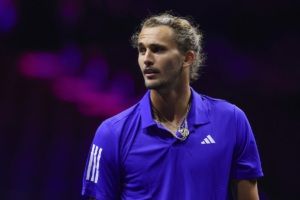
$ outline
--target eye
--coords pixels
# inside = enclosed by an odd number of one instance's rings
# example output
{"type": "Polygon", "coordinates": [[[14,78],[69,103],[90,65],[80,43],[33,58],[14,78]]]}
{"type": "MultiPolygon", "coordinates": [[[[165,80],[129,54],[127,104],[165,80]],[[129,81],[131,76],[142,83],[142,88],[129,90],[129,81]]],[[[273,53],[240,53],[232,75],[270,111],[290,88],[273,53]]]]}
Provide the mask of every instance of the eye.
{"type": "Polygon", "coordinates": [[[162,53],[167,49],[164,47],[159,45],[155,45],[151,47],[151,51],[154,53],[162,53]]]}
{"type": "Polygon", "coordinates": [[[146,48],[144,47],[138,47],[138,50],[139,54],[145,54],[146,50],[146,48]]]}

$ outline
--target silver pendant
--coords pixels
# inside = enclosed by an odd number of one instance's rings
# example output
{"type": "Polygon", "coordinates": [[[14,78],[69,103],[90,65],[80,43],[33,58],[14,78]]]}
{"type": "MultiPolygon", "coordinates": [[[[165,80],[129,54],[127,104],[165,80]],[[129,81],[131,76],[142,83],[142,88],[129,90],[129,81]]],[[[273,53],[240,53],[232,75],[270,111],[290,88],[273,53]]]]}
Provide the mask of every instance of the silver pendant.
{"type": "Polygon", "coordinates": [[[186,128],[182,128],[178,129],[178,130],[175,134],[174,136],[178,139],[183,141],[184,140],[188,137],[189,133],[189,130],[186,128]]]}
{"type": "Polygon", "coordinates": [[[181,133],[184,138],[186,138],[189,134],[189,130],[187,128],[183,128],[181,133]]]}

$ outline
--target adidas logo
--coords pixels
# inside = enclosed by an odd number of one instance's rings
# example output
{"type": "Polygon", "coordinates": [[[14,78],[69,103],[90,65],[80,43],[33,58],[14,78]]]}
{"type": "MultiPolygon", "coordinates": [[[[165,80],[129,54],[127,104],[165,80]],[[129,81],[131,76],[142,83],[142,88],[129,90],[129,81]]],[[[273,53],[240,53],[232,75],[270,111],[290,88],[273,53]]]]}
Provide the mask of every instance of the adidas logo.
{"type": "Polygon", "coordinates": [[[207,135],[205,139],[204,137],[204,140],[200,143],[203,144],[212,144],[216,143],[215,140],[210,136],[212,135],[207,135]]]}

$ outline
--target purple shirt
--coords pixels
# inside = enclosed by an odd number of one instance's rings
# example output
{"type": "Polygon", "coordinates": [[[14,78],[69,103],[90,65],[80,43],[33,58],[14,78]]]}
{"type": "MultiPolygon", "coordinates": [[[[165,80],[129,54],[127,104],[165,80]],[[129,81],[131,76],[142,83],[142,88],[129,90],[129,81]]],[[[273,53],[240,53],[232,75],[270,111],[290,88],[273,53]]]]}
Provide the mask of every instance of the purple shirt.
{"type": "Polygon", "coordinates": [[[175,138],[165,129],[154,121],[151,114],[150,97],[149,90],[140,102],[121,113],[104,121],[97,130],[90,151],[83,179],[82,195],[94,197],[98,199],[124,199],[128,200],[145,199],[181,199],[190,200],[195,199],[212,200],[225,200],[229,198],[229,180],[234,179],[255,179],[263,176],[261,165],[255,139],[248,121],[244,113],[234,105],[222,100],[211,98],[197,93],[192,89],[191,107],[187,117],[188,127],[190,134],[186,140],[182,141],[175,138]]]}

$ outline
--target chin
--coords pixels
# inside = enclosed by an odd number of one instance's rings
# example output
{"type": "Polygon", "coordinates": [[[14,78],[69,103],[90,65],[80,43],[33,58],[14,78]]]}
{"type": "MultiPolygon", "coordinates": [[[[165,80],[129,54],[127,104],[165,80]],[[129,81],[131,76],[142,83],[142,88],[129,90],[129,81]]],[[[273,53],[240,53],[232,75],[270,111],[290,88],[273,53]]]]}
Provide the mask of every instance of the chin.
{"type": "Polygon", "coordinates": [[[145,85],[147,89],[156,89],[160,88],[160,84],[156,82],[157,83],[153,82],[149,82],[145,81],[145,85]]]}
{"type": "Polygon", "coordinates": [[[164,88],[165,88],[165,84],[161,82],[149,82],[145,81],[145,85],[147,89],[160,90],[164,88]]]}
{"type": "Polygon", "coordinates": [[[155,85],[151,84],[145,84],[146,88],[149,89],[158,89],[159,87],[155,85]]]}

